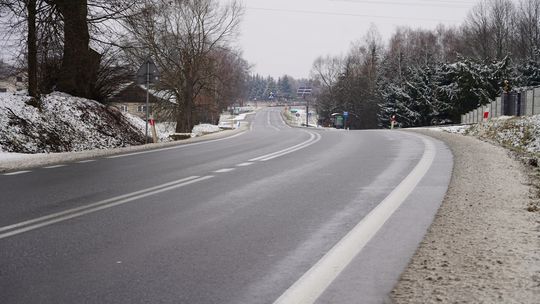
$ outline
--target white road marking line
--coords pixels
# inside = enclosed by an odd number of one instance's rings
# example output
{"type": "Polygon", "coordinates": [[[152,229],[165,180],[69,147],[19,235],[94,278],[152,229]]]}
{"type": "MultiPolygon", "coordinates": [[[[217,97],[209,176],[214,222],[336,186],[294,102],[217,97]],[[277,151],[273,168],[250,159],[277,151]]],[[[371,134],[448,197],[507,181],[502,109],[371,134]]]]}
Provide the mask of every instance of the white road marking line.
{"type": "Polygon", "coordinates": [[[249,160],[249,162],[260,161],[265,161],[281,156],[288,154],[306,147],[311,145],[320,140],[320,135],[317,133],[313,133],[305,131],[303,131],[310,135],[309,139],[299,144],[271,153],[255,158],[249,160]]]}
{"type": "Polygon", "coordinates": [[[283,118],[283,116],[281,112],[280,111],[279,116],[284,126],[288,127],[286,128],[290,128],[292,127],[288,125],[283,118]]]}
{"type": "Polygon", "coordinates": [[[212,172],[216,173],[226,173],[236,170],[235,168],[225,168],[223,169],[218,170],[212,172]]]}
{"type": "Polygon", "coordinates": [[[244,167],[249,166],[255,164],[252,162],[246,162],[238,164],[235,166],[240,167],[244,167]]]}
{"type": "Polygon", "coordinates": [[[96,160],[84,160],[76,162],[81,164],[85,163],[96,162],[94,161],[96,160]]]}
{"type": "Polygon", "coordinates": [[[267,113],[267,125],[271,128],[272,128],[277,131],[280,131],[280,129],[276,127],[271,124],[270,114],[273,112],[269,111],[267,113]]]}
{"type": "Polygon", "coordinates": [[[23,174],[31,172],[31,171],[26,170],[24,171],[19,171],[7,173],[2,174],[6,176],[11,176],[16,175],[23,174]]]}
{"type": "Polygon", "coordinates": [[[317,133],[315,133],[315,137],[316,137],[313,141],[309,143],[293,149],[288,150],[281,153],[270,156],[263,159],[260,160],[262,161],[266,161],[285,155],[302,149],[312,145],[319,141],[321,139],[321,135],[317,133]]]}
{"type": "Polygon", "coordinates": [[[422,138],[425,148],[422,158],[415,167],[409,174],[391,193],[366,216],[344,237],[296,282],[279,297],[273,304],[293,303],[298,304],[310,304],[315,302],[353,259],[356,256],[361,252],[364,247],[407,198],[425,175],[431,166],[434,160],[436,152],[433,142],[427,139],[422,138]]]}
{"type": "Polygon", "coordinates": [[[43,167],[45,169],[51,169],[63,167],[67,166],[64,164],[59,164],[61,165],[55,165],[43,167]]]}
{"type": "Polygon", "coordinates": [[[245,132],[244,130],[243,132],[227,137],[223,138],[205,141],[187,144],[174,146],[165,148],[156,149],[143,151],[124,154],[117,155],[106,157],[108,159],[112,159],[143,154],[158,152],[181,148],[188,147],[205,144],[220,141],[231,139],[239,136],[244,134],[245,132]]]}
{"type": "Polygon", "coordinates": [[[87,205],[67,210],[30,220],[7,226],[0,227],[0,232],[3,231],[13,230],[8,232],[0,234],[0,239],[23,233],[29,231],[77,217],[130,202],[139,199],[174,189],[178,188],[209,179],[215,176],[206,176],[202,177],[194,176],[190,177],[186,178],[145,189],[119,196],[108,199],[87,205]]]}

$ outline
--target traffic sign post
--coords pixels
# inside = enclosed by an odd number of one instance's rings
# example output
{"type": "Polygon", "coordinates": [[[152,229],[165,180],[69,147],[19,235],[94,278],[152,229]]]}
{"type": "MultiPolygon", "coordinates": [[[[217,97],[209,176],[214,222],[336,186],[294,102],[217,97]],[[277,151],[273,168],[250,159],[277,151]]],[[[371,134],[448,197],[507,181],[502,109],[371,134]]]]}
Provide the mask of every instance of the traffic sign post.
{"type": "Polygon", "coordinates": [[[160,75],[156,65],[150,57],[141,66],[137,72],[137,84],[146,84],[146,120],[145,139],[145,143],[148,143],[148,134],[149,112],[149,87],[150,83],[156,83],[158,80],[160,75]]]}
{"type": "Polygon", "coordinates": [[[310,87],[299,87],[297,91],[297,95],[301,95],[302,97],[306,102],[306,127],[309,127],[309,99],[305,98],[310,95],[311,95],[312,91],[312,88],[310,87]]]}
{"type": "Polygon", "coordinates": [[[347,122],[349,114],[349,112],[345,111],[343,112],[344,124],[344,129],[347,129],[347,122]]]}

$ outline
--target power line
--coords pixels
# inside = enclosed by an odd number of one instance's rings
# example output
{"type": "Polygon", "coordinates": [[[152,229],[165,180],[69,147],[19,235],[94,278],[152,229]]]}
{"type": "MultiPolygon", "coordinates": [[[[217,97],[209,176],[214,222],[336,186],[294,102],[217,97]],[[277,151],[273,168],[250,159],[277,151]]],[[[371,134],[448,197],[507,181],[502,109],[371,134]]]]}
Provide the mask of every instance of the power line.
{"type": "Polygon", "coordinates": [[[270,8],[250,7],[246,7],[247,10],[253,10],[273,12],[299,13],[301,14],[324,15],[345,16],[354,17],[375,18],[384,19],[407,20],[431,21],[444,22],[460,22],[461,20],[440,19],[430,18],[403,17],[387,16],[377,15],[359,14],[336,12],[328,12],[318,11],[304,10],[286,9],[270,8]]]}
{"type": "Polygon", "coordinates": [[[357,0],[329,0],[332,2],[344,2],[362,4],[394,5],[403,6],[423,6],[447,8],[468,8],[478,2],[476,1],[472,2],[456,1],[455,2],[451,1],[428,1],[422,2],[422,0],[417,0],[418,2],[406,2],[384,1],[357,0]]]}

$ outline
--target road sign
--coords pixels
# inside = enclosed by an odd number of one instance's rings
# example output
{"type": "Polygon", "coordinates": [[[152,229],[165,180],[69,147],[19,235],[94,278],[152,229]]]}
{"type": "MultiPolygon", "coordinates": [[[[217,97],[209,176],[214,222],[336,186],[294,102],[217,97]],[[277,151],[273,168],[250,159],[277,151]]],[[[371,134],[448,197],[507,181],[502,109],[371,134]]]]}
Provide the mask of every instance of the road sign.
{"type": "Polygon", "coordinates": [[[310,87],[299,87],[297,91],[297,95],[300,96],[302,96],[311,95],[312,91],[312,88],[310,87]]]}
{"type": "Polygon", "coordinates": [[[160,74],[155,64],[152,59],[149,58],[144,62],[138,70],[137,73],[137,83],[140,84],[155,83],[159,80],[160,74]]]}
{"type": "Polygon", "coordinates": [[[309,99],[305,97],[311,95],[312,91],[311,87],[307,87],[303,86],[304,87],[299,87],[297,91],[297,95],[300,96],[305,99],[306,103],[306,127],[309,127],[309,99]]]}
{"type": "Polygon", "coordinates": [[[158,81],[160,75],[156,65],[149,57],[141,66],[137,72],[137,84],[146,84],[146,114],[145,143],[148,143],[148,134],[149,112],[149,85],[158,81]]]}
{"type": "Polygon", "coordinates": [[[349,112],[345,112],[347,111],[343,112],[343,116],[346,117],[348,117],[349,116],[349,112]]]}

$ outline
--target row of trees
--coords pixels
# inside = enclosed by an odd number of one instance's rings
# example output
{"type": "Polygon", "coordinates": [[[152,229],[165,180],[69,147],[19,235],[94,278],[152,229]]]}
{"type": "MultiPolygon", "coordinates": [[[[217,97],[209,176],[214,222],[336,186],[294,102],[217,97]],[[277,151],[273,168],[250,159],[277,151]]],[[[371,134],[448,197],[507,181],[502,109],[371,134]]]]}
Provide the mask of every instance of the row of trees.
{"type": "Polygon", "coordinates": [[[289,100],[297,98],[297,89],[301,86],[309,85],[309,81],[305,79],[296,79],[288,75],[284,75],[276,80],[272,76],[263,77],[257,74],[253,75],[250,75],[248,79],[248,95],[250,100],[273,100],[271,99],[289,100]]]}
{"type": "Polygon", "coordinates": [[[173,102],[164,107],[177,122],[176,132],[189,132],[194,124],[198,123],[201,103],[224,109],[228,103],[245,97],[249,66],[239,51],[232,48],[244,9],[235,0],[221,6],[217,0],[0,0],[0,14],[9,32],[2,34],[14,37],[25,37],[19,45],[20,53],[19,58],[28,74],[29,84],[29,94],[38,100],[41,94],[57,90],[77,96],[104,101],[121,85],[134,80],[135,71],[149,56],[155,61],[161,73],[161,79],[156,89],[164,92],[173,102]]]}
{"type": "Polygon", "coordinates": [[[395,115],[402,126],[415,126],[459,122],[460,115],[488,102],[500,93],[506,79],[512,87],[540,85],[540,0],[520,0],[518,4],[508,0],[483,0],[472,9],[464,23],[460,27],[452,28],[440,26],[433,30],[398,28],[386,45],[373,26],[361,41],[355,44],[345,57],[321,57],[314,62],[312,72],[322,89],[318,99],[318,110],[323,118],[334,112],[348,111],[354,113],[350,117],[351,127],[360,128],[387,127],[391,116],[395,115]]]}

